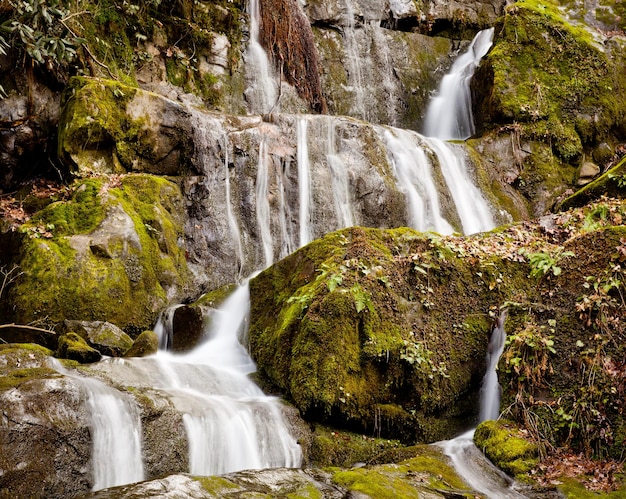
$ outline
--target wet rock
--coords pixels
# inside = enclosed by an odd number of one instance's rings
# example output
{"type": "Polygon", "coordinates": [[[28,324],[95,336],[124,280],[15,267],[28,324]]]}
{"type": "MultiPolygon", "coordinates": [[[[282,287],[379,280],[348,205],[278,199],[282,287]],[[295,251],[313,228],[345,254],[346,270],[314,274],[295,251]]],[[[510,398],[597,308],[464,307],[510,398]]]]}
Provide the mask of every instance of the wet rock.
{"type": "Polygon", "coordinates": [[[31,497],[35,498],[72,497],[89,490],[89,465],[91,453],[88,415],[83,407],[80,386],[70,378],[63,377],[50,368],[47,359],[50,352],[42,348],[25,345],[0,345],[0,405],[2,409],[0,421],[0,495],[8,497],[31,497]]]}
{"type": "Polygon", "coordinates": [[[119,357],[123,356],[133,344],[133,340],[122,330],[113,324],[102,321],[97,321],[91,322],[85,321],[67,320],[63,323],[65,331],[75,333],[87,341],[88,345],[97,350],[106,356],[119,357]]]}
{"type": "Polygon", "coordinates": [[[97,362],[102,358],[102,354],[97,350],[88,345],[86,341],[76,333],[70,333],[60,336],[58,343],[58,348],[55,355],[59,358],[74,360],[82,364],[97,362]]]}
{"type": "Polygon", "coordinates": [[[613,159],[614,155],[614,150],[607,142],[603,142],[594,148],[592,153],[593,161],[597,164],[602,166],[606,165],[613,159]]]}

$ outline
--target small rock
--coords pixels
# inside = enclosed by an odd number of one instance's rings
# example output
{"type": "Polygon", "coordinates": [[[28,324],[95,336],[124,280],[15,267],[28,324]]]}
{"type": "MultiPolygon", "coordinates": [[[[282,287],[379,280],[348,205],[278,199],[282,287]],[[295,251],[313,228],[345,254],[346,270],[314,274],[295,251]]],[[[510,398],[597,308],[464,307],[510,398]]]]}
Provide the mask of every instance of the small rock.
{"type": "Polygon", "coordinates": [[[121,357],[132,347],[133,341],[125,332],[118,327],[108,322],[98,321],[90,322],[86,321],[64,320],[65,332],[75,333],[87,342],[89,346],[96,349],[104,355],[115,357],[121,357]]]}
{"type": "Polygon", "coordinates": [[[577,185],[585,185],[589,183],[594,177],[600,173],[600,167],[594,163],[590,162],[584,162],[579,169],[577,185]]]}

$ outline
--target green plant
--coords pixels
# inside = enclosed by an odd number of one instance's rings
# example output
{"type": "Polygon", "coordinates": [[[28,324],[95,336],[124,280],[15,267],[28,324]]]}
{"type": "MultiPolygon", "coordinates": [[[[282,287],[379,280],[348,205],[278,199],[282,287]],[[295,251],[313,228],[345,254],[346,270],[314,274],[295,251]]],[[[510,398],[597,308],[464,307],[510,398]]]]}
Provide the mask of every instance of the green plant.
{"type": "Polygon", "coordinates": [[[554,276],[560,276],[562,269],[557,265],[563,258],[575,256],[573,252],[569,251],[564,251],[563,247],[557,247],[553,252],[543,251],[534,253],[524,252],[523,253],[527,258],[531,268],[529,276],[539,278],[544,276],[550,273],[554,276]]]}
{"type": "Polygon", "coordinates": [[[552,318],[547,326],[539,326],[530,320],[522,331],[508,336],[505,343],[506,348],[503,356],[507,372],[513,372],[517,375],[518,387],[518,392],[522,390],[530,391],[534,388],[542,386],[546,374],[552,372],[552,368],[549,357],[557,353],[554,347],[554,335],[556,323],[552,318]]]}
{"type": "Polygon", "coordinates": [[[4,19],[0,25],[0,49],[3,53],[11,45],[24,51],[33,62],[38,65],[43,65],[50,69],[56,66],[64,66],[71,62],[76,56],[76,50],[86,41],[73,33],[66,23],[71,14],[66,3],[62,0],[8,0],[13,12],[10,18],[4,19]]]}

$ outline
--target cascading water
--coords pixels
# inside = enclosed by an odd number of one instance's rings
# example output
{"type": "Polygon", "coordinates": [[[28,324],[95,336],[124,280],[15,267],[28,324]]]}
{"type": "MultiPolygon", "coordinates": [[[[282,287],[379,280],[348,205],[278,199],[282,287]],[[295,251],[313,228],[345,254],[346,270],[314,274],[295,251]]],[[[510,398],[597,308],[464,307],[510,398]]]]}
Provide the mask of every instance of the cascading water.
{"type": "Polygon", "coordinates": [[[327,150],[326,159],[331,173],[333,197],[338,225],[337,229],[348,227],[355,225],[355,219],[353,207],[351,200],[348,172],[346,166],[341,157],[337,154],[335,144],[335,129],[333,124],[329,121],[328,125],[327,142],[327,150]]]}
{"type": "Polygon", "coordinates": [[[307,138],[307,131],[308,123],[305,117],[297,120],[297,146],[298,168],[299,190],[299,232],[300,236],[299,243],[300,248],[312,241],[311,224],[311,207],[312,203],[311,194],[311,186],[310,171],[307,138]]]}
{"type": "Polygon", "coordinates": [[[481,60],[488,52],[492,44],[494,28],[489,28],[478,33],[471,43],[467,51],[457,58],[448,73],[444,76],[436,96],[430,102],[427,110],[424,127],[424,134],[431,137],[435,137],[445,140],[465,140],[474,134],[475,130],[471,102],[470,82],[476,68],[481,60]]]}
{"type": "Polygon", "coordinates": [[[245,259],[241,240],[241,235],[238,224],[232,209],[231,199],[230,178],[228,155],[228,142],[226,138],[225,157],[224,161],[225,179],[226,201],[226,207],[228,223],[233,241],[234,239],[239,267],[240,270],[243,267],[245,259]]]}
{"type": "Polygon", "coordinates": [[[473,234],[479,232],[491,230],[495,225],[490,209],[481,192],[469,178],[462,150],[437,138],[426,138],[427,143],[437,156],[442,173],[455,204],[457,213],[460,219],[464,234],[473,234]]]}
{"type": "Polygon", "coordinates": [[[491,47],[494,29],[490,28],[477,33],[467,51],[457,58],[448,74],[442,80],[437,96],[432,99],[428,107],[425,120],[424,133],[429,137],[428,142],[436,154],[447,185],[453,198],[465,234],[470,234],[490,230],[495,226],[488,204],[480,191],[469,178],[463,152],[444,142],[446,140],[465,140],[475,132],[471,103],[470,82],[476,67],[491,47]]]}
{"type": "Polygon", "coordinates": [[[122,384],[167,399],[181,413],[188,444],[189,466],[188,472],[201,475],[216,475],[240,470],[280,467],[300,467],[302,451],[285,424],[278,399],[266,396],[247,376],[255,370],[255,365],[242,344],[246,339],[249,304],[249,289],[246,280],[211,316],[210,324],[205,331],[205,341],[186,354],[175,354],[161,350],[154,356],[145,358],[111,359],[100,363],[94,369],[122,384]]]}
{"type": "Polygon", "coordinates": [[[86,406],[89,410],[91,422],[93,485],[93,491],[144,480],[144,472],[141,443],[141,423],[138,409],[132,398],[96,379],[83,377],[66,370],[57,359],[51,359],[52,367],[60,373],[77,381],[86,395],[86,406]]]}
{"type": "MultiPolygon", "coordinates": [[[[453,439],[436,443],[450,459],[458,474],[474,489],[490,499],[524,499],[526,496],[515,490],[515,482],[494,466],[473,443],[474,429],[473,429],[453,439]]],[[[506,336],[504,325],[506,314],[506,309],[501,312],[492,330],[487,355],[487,369],[483,379],[480,401],[480,421],[499,418],[500,390],[497,373],[497,365],[504,348],[506,336]]]]}
{"type": "Polygon", "coordinates": [[[246,73],[250,81],[244,93],[251,112],[261,114],[268,113],[273,109],[277,102],[278,95],[276,82],[278,81],[275,76],[267,54],[260,43],[260,19],[259,0],[249,0],[250,31],[250,37],[246,57],[247,66],[246,73]]]}
{"type": "Polygon", "coordinates": [[[256,187],[256,211],[257,225],[263,250],[264,262],[264,268],[270,266],[273,262],[274,255],[270,224],[270,208],[268,198],[269,157],[267,151],[267,144],[265,138],[262,136],[259,147],[259,155],[257,168],[256,187]]]}
{"type": "Polygon", "coordinates": [[[432,168],[423,148],[416,144],[413,139],[418,135],[402,129],[385,129],[383,136],[388,150],[399,187],[404,191],[408,204],[411,228],[421,231],[433,229],[442,234],[449,234],[453,232],[452,226],[447,222],[440,212],[438,192],[432,176],[432,168]]]}

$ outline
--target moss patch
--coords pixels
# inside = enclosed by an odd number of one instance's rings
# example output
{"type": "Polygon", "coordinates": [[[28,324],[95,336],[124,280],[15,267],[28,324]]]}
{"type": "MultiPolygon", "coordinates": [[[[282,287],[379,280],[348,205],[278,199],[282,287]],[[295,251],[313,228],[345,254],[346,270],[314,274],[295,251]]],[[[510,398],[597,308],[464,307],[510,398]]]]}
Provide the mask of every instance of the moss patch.
{"type": "Polygon", "coordinates": [[[503,421],[485,421],[478,426],[474,435],[474,442],[496,466],[513,476],[523,475],[535,467],[538,462],[538,452],[537,445],[525,439],[516,427],[503,421]]]}

